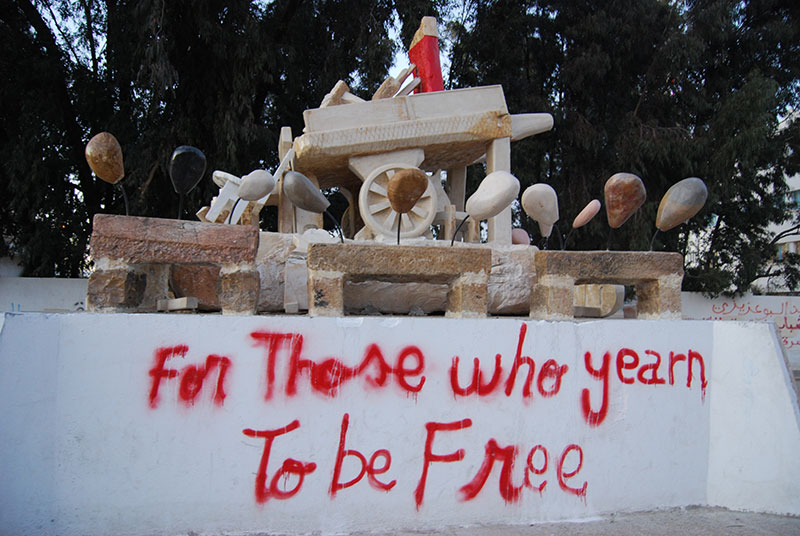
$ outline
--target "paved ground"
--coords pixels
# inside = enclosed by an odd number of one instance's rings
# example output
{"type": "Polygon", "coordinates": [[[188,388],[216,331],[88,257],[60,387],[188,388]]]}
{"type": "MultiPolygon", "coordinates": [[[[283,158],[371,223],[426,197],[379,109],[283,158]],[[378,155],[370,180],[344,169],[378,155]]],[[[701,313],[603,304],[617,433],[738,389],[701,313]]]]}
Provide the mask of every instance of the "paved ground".
{"type": "Polygon", "coordinates": [[[752,513],[732,512],[724,509],[712,508],[689,508],[664,511],[617,515],[602,520],[585,522],[551,523],[526,526],[514,526],[455,528],[432,532],[416,531],[399,531],[389,533],[398,536],[419,536],[423,534],[439,534],[449,536],[559,536],[563,535],[578,536],[590,535],[595,536],[632,536],[636,535],[665,536],[697,536],[716,535],[779,536],[800,535],[800,517],[791,517],[752,513]]]}

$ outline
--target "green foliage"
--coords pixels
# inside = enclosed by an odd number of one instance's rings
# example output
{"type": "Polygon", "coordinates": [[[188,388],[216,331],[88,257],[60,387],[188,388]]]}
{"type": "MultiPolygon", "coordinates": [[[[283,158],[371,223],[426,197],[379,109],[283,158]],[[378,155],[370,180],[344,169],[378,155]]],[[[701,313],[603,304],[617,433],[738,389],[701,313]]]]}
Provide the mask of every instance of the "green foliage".
{"type": "MultiPolygon", "coordinates": [[[[316,105],[340,78],[366,97],[384,80],[396,50],[405,50],[423,15],[439,16],[442,37],[451,58],[446,78],[451,88],[502,83],[510,112],[550,112],[555,118],[554,131],[512,144],[513,170],[524,186],[547,181],[560,194],[561,232],[590,199],[602,198],[604,181],[618,170],[636,173],[645,181],[649,200],[623,227],[609,234],[603,216],[572,234],[571,249],[647,249],[660,198],[672,184],[688,176],[700,176],[709,187],[709,200],[697,218],[656,238],[656,248],[682,252],[686,259],[685,289],[713,293],[745,291],[759,275],[779,276],[793,287],[800,280],[797,254],[775,263],[775,240],[766,227],[787,215],[783,177],[800,171],[796,110],[800,99],[799,6],[791,0],[673,0],[616,0],[605,2],[554,0],[380,0],[190,1],[184,0],[0,0],[0,45],[11,53],[0,56],[0,122],[2,129],[0,180],[2,246],[23,261],[26,275],[76,276],[85,271],[92,216],[99,212],[124,212],[120,190],[93,177],[82,154],[90,136],[104,130],[114,133],[124,149],[126,174],[123,184],[135,215],[175,217],[178,202],[167,173],[169,156],[177,145],[192,144],[206,153],[210,168],[241,174],[277,163],[277,137],[283,125],[300,134],[303,110],[316,105]],[[399,27],[399,43],[389,39],[389,28],[399,27]]],[[[207,177],[186,201],[186,218],[214,196],[216,188],[207,177]]],[[[536,225],[519,215],[521,223],[536,237],[536,225]]],[[[483,173],[470,169],[470,182],[475,188],[483,173]]]]}
{"type": "MultiPolygon", "coordinates": [[[[481,1],[473,4],[467,19],[451,23],[455,36],[449,80],[454,87],[502,83],[511,113],[547,111],[555,117],[553,132],[512,145],[512,165],[524,188],[536,182],[550,183],[560,195],[561,227],[565,233],[572,219],[591,198],[603,199],[603,184],[616,171],[632,172],[643,178],[649,195],[645,204],[623,227],[609,234],[603,216],[574,233],[570,243],[581,249],[647,249],[661,197],[672,184],[688,176],[702,177],[711,194],[703,211],[690,222],[657,237],[656,248],[683,252],[687,261],[684,289],[715,293],[747,291],[754,279],[767,273],[786,275],[787,283],[795,284],[796,259],[789,255],[781,263],[771,264],[776,249],[766,225],[786,218],[784,174],[798,172],[797,123],[792,116],[778,129],[778,119],[798,107],[798,66],[800,42],[799,8],[794,1],[743,2],[728,0],[690,1],[630,0],[603,2],[552,0],[519,2],[481,1]]],[[[522,221],[535,237],[537,228],[523,216],[522,221]]]]}

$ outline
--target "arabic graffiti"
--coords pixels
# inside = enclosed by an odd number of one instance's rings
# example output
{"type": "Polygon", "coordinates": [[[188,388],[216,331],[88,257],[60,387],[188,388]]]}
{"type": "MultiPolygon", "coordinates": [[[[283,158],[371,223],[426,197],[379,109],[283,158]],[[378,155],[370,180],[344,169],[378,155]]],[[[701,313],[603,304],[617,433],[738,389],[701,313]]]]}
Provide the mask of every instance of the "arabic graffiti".
{"type": "Polygon", "coordinates": [[[684,307],[684,312],[688,316],[704,320],[721,320],[773,322],[778,330],[782,342],[786,350],[797,351],[792,348],[800,346],[800,298],[779,296],[749,296],[741,298],[721,299],[704,302],[703,306],[695,306],[691,308],[684,307]],[[686,309],[696,309],[693,313],[686,309]]]}

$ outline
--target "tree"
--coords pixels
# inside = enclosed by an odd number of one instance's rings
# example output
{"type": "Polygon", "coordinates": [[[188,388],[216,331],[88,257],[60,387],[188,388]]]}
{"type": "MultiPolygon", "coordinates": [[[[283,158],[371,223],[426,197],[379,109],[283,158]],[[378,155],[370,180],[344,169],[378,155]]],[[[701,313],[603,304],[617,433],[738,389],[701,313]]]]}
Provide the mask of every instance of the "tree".
{"type": "MultiPolygon", "coordinates": [[[[205,153],[210,167],[242,174],[261,166],[274,167],[277,161],[277,137],[281,126],[290,125],[296,135],[302,130],[302,111],[317,104],[341,77],[358,93],[371,94],[385,78],[398,44],[389,39],[389,27],[398,20],[403,38],[409,41],[423,13],[437,15],[440,1],[395,2],[391,0],[330,0],[263,2],[235,0],[199,2],[156,0],[0,0],[0,43],[7,52],[0,60],[3,137],[0,196],[6,201],[0,209],[4,253],[16,254],[23,263],[25,276],[78,276],[86,270],[92,216],[99,212],[123,213],[121,191],[93,178],[82,152],[92,134],[102,131],[113,132],[123,146],[126,174],[124,182],[133,215],[175,217],[178,199],[168,177],[168,159],[176,146],[193,144],[205,153]]],[[[217,188],[205,179],[186,201],[187,216],[208,202],[217,188]]]]}
{"type": "Polygon", "coordinates": [[[797,268],[794,258],[771,264],[775,246],[766,230],[767,224],[786,218],[784,174],[797,171],[796,128],[794,117],[786,119],[786,128],[777,129],[779,118],[798,106],[798,48],[800,44],[797,5],[789,1],[743,2],[729,0],[691,1],[625,0],[600,3],[557,0],[514,2],[484,0],[473,3],[467,21],[451,23],[456,45],[452,49],[450,80],[454,87],[502,83],[511,112],[546,111],[554,114],[555,130],[511,146],[514,171],[524,187],[536,182],[550,183],[560,195],[563,228],[591,198],[602,199],[604,181],[616,171],[630,171],[645,181],[649,200],[620,230],[608,234],[602,218],[575,233],[574,247],[582,249],[646,249],[653,231],[657,204],[670,185],[687,176],[699,176],[708,184],[710,197],[702,213],[678,230],[659,235],[659,248],[682,252],[686,260],[684,290],[701,290],[711,294],[746,290],[766,269],[791,275],[797,268]]]}

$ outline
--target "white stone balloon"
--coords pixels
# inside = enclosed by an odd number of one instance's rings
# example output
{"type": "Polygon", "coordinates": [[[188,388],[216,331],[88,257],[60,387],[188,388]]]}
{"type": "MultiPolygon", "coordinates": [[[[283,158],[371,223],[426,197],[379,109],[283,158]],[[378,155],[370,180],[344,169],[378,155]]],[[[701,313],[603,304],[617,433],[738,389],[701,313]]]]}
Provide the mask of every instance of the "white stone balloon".
{"type": "Polygon", "coordinates": [[[475,192],[469,198],[466,203],[466,211],[473,219],[478,220],[488,219],[497,215],[510,205],[519,193],[520,185],[518,179],[506,171],[495,171],[485,177],[475,192]]]}
{"type": "Polygon", "coordinates": [[[549,237],[552,231],[553,225],[559,220],[558,200],[556,192],[551,186],[544,183],[537,183],[527,188],[522,196],[521,203],[523,208],[530,218],[537,222],[542,236],[549,237]]]}
{"type": "Polygon", "coordinates": [[[283,182],[283,189],[292,204],[303,210],[318,213],[322,213],[329,207],[330,203],[321,192],[317,186],[306,176],[296,171],[288,171],[284,177],[283,182]]]}
{"type": "Polygon", "coordinates": [[[255,201],[260,199],[272,192],[275,186],[276,182],[273,176],[268,171],[261,169],[257,169],[242,178],[237,194],[240,199],[247,201],[255,201]]]}

